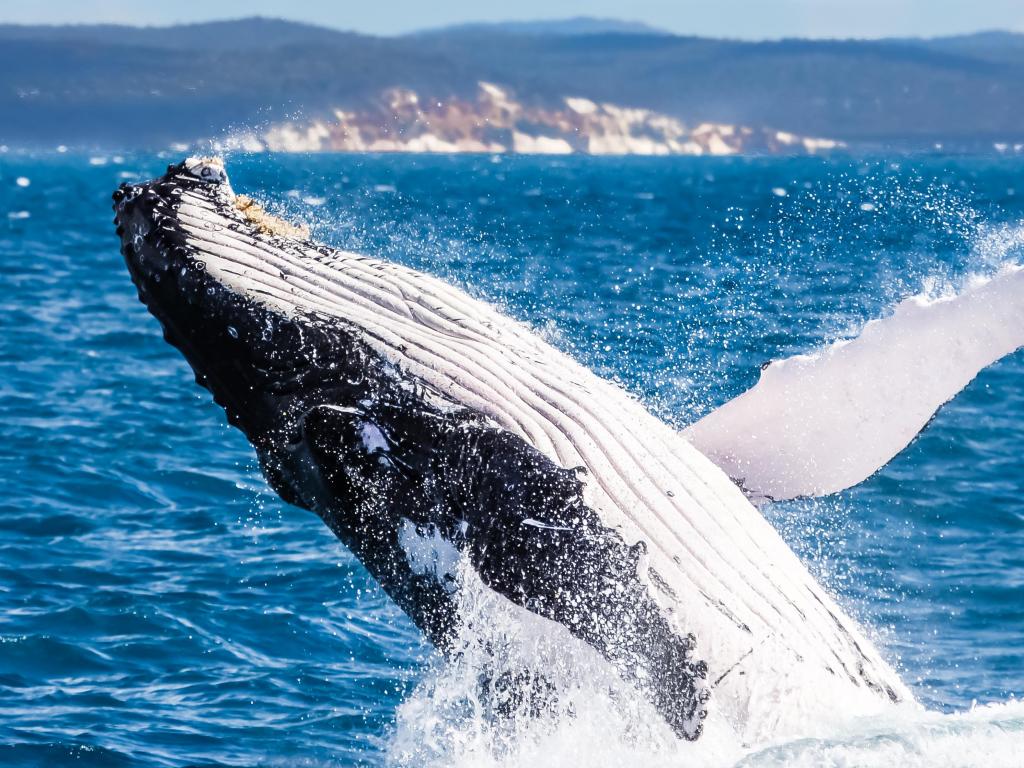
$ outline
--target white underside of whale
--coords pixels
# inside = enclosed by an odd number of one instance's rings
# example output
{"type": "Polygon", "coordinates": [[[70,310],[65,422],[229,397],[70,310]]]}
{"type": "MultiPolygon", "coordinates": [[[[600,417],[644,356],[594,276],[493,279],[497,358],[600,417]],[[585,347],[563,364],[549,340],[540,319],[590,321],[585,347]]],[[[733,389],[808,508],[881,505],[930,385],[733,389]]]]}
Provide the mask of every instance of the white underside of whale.
{"type": "Polygon", "coordinates": [[[714,690],[709,706],[709,725],[726,723],[744,743],[822,734],[839,720],[884,712],[893,705],[887,691],[912,704],[912,694],[861,629],[819,584],[728,475],[679,433],[653,416],[633,397],[543,341],[527,327],[444,282],[411,269],[346,252],[322,253],[304,241],[235,232],[226,225],[245,220],[226,201],[222,208],[186,190],[177,217],[210,274],[235,291],[287,315],[317,311],[362,329],[366,341],[383,357],[522,438],[563,467],[586,467],[584,500],[629,542],[646,541],[654,579],[651,590],[682,631],[696,634],[696,655],[707,661],[714,690]]]}

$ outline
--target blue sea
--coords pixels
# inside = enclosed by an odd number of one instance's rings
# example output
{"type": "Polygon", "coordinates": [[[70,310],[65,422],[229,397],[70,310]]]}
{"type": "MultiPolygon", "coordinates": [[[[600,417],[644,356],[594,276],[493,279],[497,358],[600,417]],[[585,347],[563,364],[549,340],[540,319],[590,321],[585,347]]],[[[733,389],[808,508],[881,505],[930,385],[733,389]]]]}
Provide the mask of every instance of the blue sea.
{"type": "MultiPolygon", "coordinates": [[[[449,713],[431,704],[444,664],[350,554],[313,515],[282,503],[265,485],[247,441],[231,428],[138,300],[118,251],[108,196],[118,183],[158,176],[175,157],[152,154],[22,153],[9,149],[0,162],[0,766],[65,766],[597,765],[609,755],[632,754],[636,764],[687,764],[685,743],[674,756],[618,743],[612,729],[567,731],[554,751],[506,738],[494,749],[460,733],[466,718],[435,728],[449,713]],[[418,734],[446,732],[444,744],[431,744],[418,734]]],[[[762,364],[849,336],[909,295],[946,289],[1024,258],[1024,161],[993,157],[931,156],[804,158],[547,158],[468,156],[229,156],[233,185],[287,216],[308,221],[317,239],[433,272],[498,305],[606,377],[620,381],[665,420],[682,427],[755,383],[762,364]]],[[[931,713],[900,723],[873,723],[830,740],[772,746],[736,757],[748,765],[1019,765],[1024,746],[1024,565],[1024,354],[1018,352],[982,372],[898,458],[862,485],[831,498],[772,505],[763,510],[814,572],[869,629],[931,713]]]]}

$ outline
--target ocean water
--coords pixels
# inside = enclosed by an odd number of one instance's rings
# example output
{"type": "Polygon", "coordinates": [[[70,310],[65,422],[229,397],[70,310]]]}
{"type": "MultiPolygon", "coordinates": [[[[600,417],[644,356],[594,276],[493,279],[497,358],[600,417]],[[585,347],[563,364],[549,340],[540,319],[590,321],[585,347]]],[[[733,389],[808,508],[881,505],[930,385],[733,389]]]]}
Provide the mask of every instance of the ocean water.
{"type": "MultiPolygon", "coordinates": [[[[459,687],[473,671],[446,666],[315,516],[284,504],[266,488],[245,438],[231,429],[134,295],[112,231],[109,195],[118,183],[159,175],[171,159],[154,155],[22,154],[10,150],[0,160],[0,766],[664,765],[1019,765],[1024,745],[1024,488],[1024,354],[1016,353],[981,373],[904,453],[866,483],[832,498],[773,505],[763,511],[846,607],[866,624],[929,711],[860,724],[826,739],[701,751],[665,740],[629,714],[597,703],[558,723],[495,727],[459,687]]],[[[306,219],[319,239],[435,273],[500,306],[605,376],[619,380],[668,422],[683,426],[755,383],[761,364],[848,336],[908,295],[955,290],[966,279],[1024,259],[1024,161],[946,156],[814,159],[637,159],[240,155],[228,159],[233,185],[289,216],[306,219]]]]}

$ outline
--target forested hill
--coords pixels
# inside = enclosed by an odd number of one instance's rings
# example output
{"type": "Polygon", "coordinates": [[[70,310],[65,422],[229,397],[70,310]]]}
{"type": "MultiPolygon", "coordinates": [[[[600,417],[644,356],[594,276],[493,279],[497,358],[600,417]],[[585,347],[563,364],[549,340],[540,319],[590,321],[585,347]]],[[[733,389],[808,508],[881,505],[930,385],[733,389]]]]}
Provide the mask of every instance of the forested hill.
{"type": "Polygon", "coordinates": [[[372,105],[389,88],[406,88],[431,99],[474,98],[481,81],[496,83],[533,108],[552,108],[570,97],[650,110],[696,125],[704,122],[750,126],[857,143],[929,146],[937,142],[1024,142],[1024,36],[1000,31],[937,39],[745,42],[680,36],[635,24],[592,19],[453,27],[387,39],[278,20],[254,18],[161,28],[122,27],[109,25],[49,27],[0,26],[0,143],[17,144],[92,142],[144,146],[216,135],[233,126],[267,125],[372,105]]]}

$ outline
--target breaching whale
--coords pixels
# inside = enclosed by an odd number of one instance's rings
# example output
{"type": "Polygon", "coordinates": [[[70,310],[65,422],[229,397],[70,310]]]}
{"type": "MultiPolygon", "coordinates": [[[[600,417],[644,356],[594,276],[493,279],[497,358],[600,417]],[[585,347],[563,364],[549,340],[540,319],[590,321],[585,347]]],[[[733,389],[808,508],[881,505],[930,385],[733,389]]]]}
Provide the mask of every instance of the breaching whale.
{"type": "MultiPolygon", "coordinates": [[[[857,623],[821,587],[748,498],[779,498],[843,488],[877,469],[869,460],[834,480],[825,462],[815,465],[810,487],[798,480],[805,454],[786,452],[779,483],[759,471],[773,452],[763,422],[749,421],[741,404],[720,409],[682,434],[664,424],[615,384],[601,379],[519,323],[442,281],[405,267],[316,244],[303,229],[275,218],[232,189],[220,160],[191,157],[152,182],[122,185],[114,195],[115,221],[129,271],[141,298],[228,417],[252,442],[265,477],[284,500],[317,513],[435,645],[449,651],[458,622],[459,562],[468,565],[488,589],[544,619],[554,621],[599,652],[621,677],[637,687],[680,738],[697,739],[709,711],[722,718],[743,740],[808,733],[808,714],[829,711],[850,717],[877,714],[914,697],[857,623]],[[737,443],[758,429],[763,443],[745,453],[737,443]]],[[[771,367],[747,398],[770,402],[771,367]]],[[[897,429],[881,463],[907,444],[897,429]]],[[[829,434],[829,426],[804,429],[807,440],[829,434]]],[[[929,414],[956,391],[939,390],[929,414]]]]}

